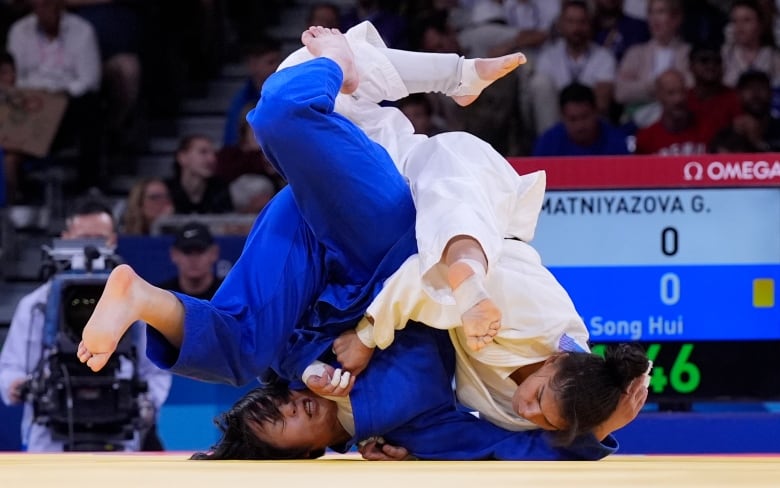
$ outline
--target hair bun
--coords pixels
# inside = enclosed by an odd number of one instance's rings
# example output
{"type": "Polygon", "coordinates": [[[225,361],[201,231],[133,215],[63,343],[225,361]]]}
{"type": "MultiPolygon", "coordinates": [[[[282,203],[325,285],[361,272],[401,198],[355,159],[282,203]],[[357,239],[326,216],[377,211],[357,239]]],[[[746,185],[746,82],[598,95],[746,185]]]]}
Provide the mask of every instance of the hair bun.
{"type": "Polygon", "coordinates": [[[619,387],[623,390],[636,378],[644,374],[647,370],[649,365],[649,361],[645,352],[642,348],[637,345],[631,344],[621,344],[614,347],[608,348],[605,355],[606,366],[615,379],[619,387]]]}

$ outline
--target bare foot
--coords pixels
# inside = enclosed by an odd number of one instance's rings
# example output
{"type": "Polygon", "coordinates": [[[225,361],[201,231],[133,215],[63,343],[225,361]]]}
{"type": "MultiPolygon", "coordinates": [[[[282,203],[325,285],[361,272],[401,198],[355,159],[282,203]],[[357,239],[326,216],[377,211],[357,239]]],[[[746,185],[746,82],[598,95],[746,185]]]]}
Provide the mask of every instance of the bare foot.
{"type": "Polygon", "coordinates": [[[461,320],[467,339],[467,346],[475,351],[482,349],[493,340],[500,328],[502,315],[500,310],[486,292],[481,282],[481,277],[477,276],[471,266],[462,261],[458,261],[449,266],[448,279],[456,297],[466,301],[474,304],[461,315],[461,320]],[[468,286],[470,290],[463,290],[468,286]],[[463,293],[469,296],[464,298],[463,293]]]}
{"type": "Polygon", "coordinates": [[[337,63],[341,68],[343,73],[343,82],[340,91],[347,94],[353,93],[357,89],[359,82],[359,76],[354,61],[354,55],[344,35],[336,29],[331,29],[317,26],[313,26],[303,32],[301,38],[302,42],[313,55],[319,57],[325,57],[330,59],[337,63]]]}
{"type": "Polygon", "coordinates": [[[77,355],[80,361],[95,371],[102,369],[116,348],[120,339],[133,322],[139,319],[137,301],[133,293],[142,279],[127,265],[120,265],[112,271],[106,283],[105,288],[94,310],[83,331],[82,340],[78,348],[77,355]]]}
{"type": "Polygon", "coordinates": [[[473,63],[473,66],[464,65],[463,79],[455,94],[451,96],[456,103],[461,106],[467,106],[477,99],[480,94],[484,89],[495,81],[505,76],[526,62],[526,57],[521,53],[516,53],[494,58],[479,58],[471,60],[465,60],[465,63],[473,63]]]}

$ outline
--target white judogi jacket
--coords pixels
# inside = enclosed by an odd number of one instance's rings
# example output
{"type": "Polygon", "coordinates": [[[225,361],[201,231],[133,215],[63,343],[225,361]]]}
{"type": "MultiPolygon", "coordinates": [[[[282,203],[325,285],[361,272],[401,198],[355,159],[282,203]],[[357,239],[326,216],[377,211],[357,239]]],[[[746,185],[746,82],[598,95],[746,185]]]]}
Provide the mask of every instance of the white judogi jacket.
{"type": "MultiPolygon", "coordinates": [[[[392,343],[395,330],[403,328],[410,319],[441,329],[449,329],[457,357],[456,389],[459,400],[495,424],[511,430],[522,430],[537,427],[512,412],[511,400],[517,385],[508,376],[519,367],[543,361],[556,352],[563,350],[587,350],[588,331],[567,293],[543,265],[537,252],[528,243],[533,237],[545,190],[545,173],[541,171],[521,176],[489,145],[469,133],[453,132],[429,137],[414,133],[411,123],[398,109],[376,105],[383,100],[396,100],[409,94],[399,74],[381,51],[386,48],[371,24],[365,22],[347,31],[346,36],[355,55],[360,81],[358,90],[351,95],[339,95],[335,109],[362,128],[370,138],[386,148],[401,172],[409,181],[417,209],[416,228],[419,254],[412,256],[387,281],[367,312],[374,320],[373,327],[364,319],[358,333],[364,341],[385,349],[392,343]],[[448,241],[456,235],[470,235],[480,242],[488,258],[489,268],[485,280],[486,289],[503,314],[502,327],[493,343],[476,353],[468,348],[455,301],[446,279],[446,270],[438,263],[448,241]]],[[[312,57],[303,48],[290,56],[279,68],[294,65],[312,57]]]]}

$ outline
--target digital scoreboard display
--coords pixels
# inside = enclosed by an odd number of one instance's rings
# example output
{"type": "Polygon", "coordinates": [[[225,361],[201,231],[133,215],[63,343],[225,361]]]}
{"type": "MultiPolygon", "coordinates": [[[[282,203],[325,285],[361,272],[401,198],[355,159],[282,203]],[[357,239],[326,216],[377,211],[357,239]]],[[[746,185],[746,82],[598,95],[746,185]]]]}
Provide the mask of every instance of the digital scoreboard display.
{"type": "Polygon", "coordinates": [[[548,188],[533,244],[545,264],[568,291],[589,330],[595,352],[613,342],[642,342],[655,365],[650,390],[652,400],[777,399],[780,395],[780,307],[777,290],[780,283],[780,154],[748,155],[702,155],[696,158],[682,157],[535,158],[510,160],[520,173],[541,169],[547,170],[548,188]]]}

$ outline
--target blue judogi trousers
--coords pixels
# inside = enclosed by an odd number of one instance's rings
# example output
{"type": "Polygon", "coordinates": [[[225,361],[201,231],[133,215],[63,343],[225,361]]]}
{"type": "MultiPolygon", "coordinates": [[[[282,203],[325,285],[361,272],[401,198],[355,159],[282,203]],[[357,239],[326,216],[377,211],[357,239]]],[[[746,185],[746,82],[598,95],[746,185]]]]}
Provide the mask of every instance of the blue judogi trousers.
{"type": "Polygon", "coordinates": [[[178,351],[150,327],[147,354],[159,366],[181,375],[207,381],[242,385],[271,369],[291,381],[299,378],[305,366],[325,352],[339,333],[355,326],[386,278],[416,251],[414,206],[409,187],[386,152],[349,121],[333,111],[343,76],[339,67],[330,59],[320,58],[276,72],[265,82],[259,104],[246,116],[266,156],[289,183],[260,214],[248,237],[242,253],[211,302],[177,294],[185,308],[184,339],[178,351]]]}

